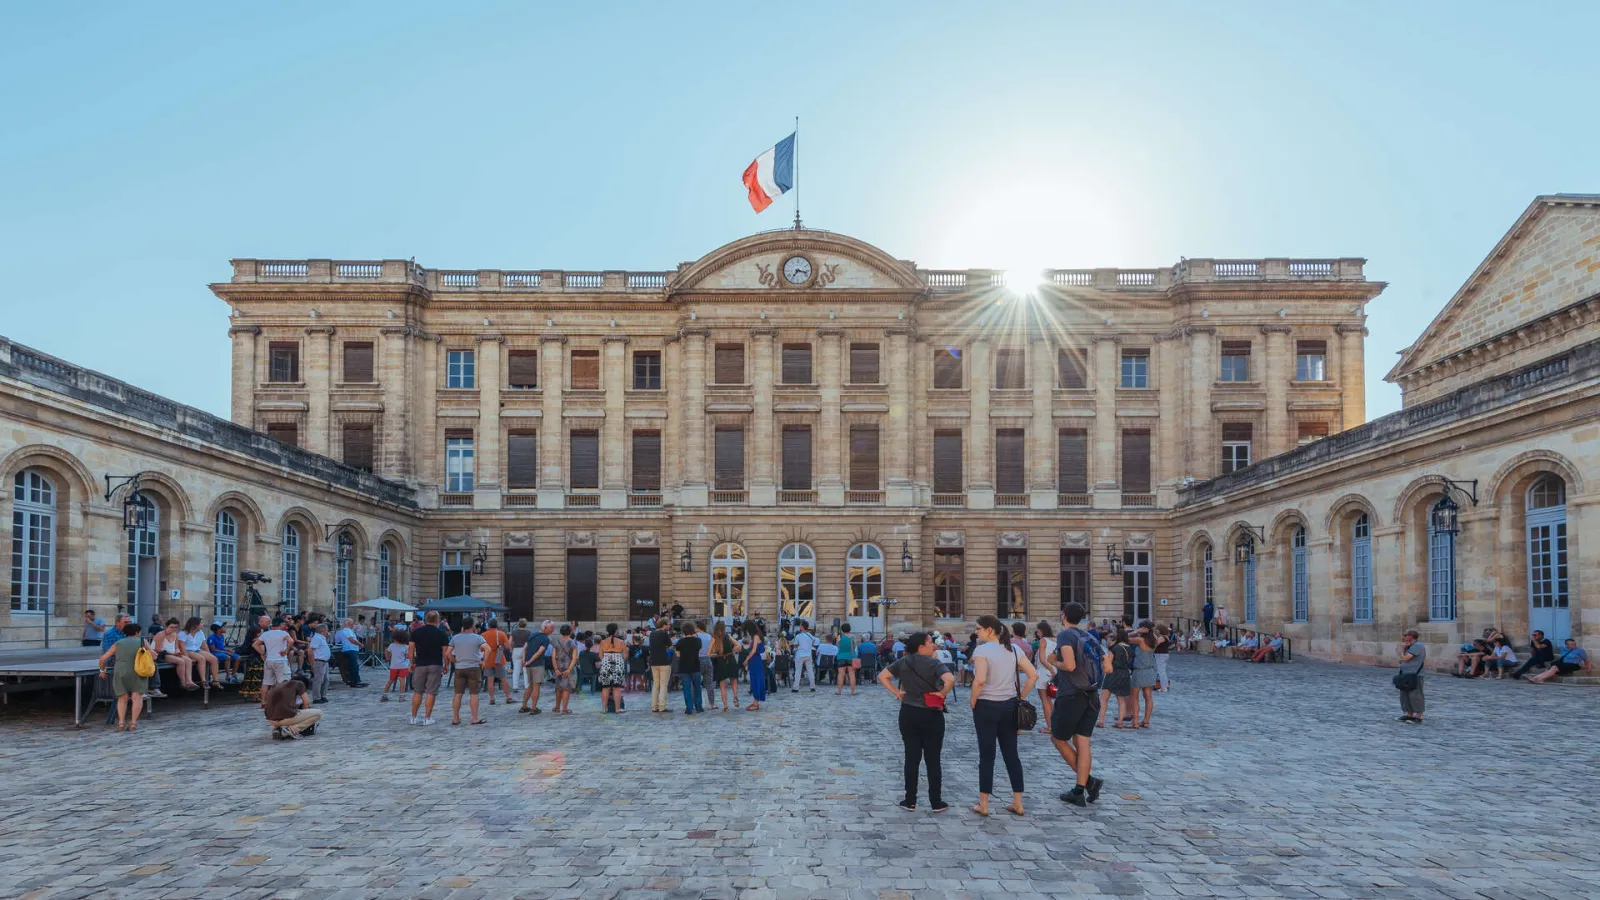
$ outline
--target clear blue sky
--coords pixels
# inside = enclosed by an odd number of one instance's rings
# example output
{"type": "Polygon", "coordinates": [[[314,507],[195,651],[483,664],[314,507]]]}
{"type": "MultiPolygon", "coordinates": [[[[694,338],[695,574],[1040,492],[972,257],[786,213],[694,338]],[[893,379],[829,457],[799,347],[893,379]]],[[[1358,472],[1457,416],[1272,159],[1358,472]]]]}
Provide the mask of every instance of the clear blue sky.
{"type": "Polygon", "coordinates": [[[947,4],[856,3],[756,4],[101,4],[17,2],[0,6],[0,333],[225,416],[229,398],[225,307],[204,285],[229,277],[229,257],[415,258],[431,267],[669,268],[748,232],[786,225],[788,202],[754,216],[737,181],[745,164],[802,118],[801,171],[806,224],[852,234],[926,266],[1155,266],[1186,256],[1362,256],[1390,289],[1369,308],[1368,413],[1396,409],[1399,393],[1380,378],[1536,193],[1600,191],[1600,131],[1593,59],[1571,43],[1600,30],[1600,5],[1435,3],[947,4]]]}

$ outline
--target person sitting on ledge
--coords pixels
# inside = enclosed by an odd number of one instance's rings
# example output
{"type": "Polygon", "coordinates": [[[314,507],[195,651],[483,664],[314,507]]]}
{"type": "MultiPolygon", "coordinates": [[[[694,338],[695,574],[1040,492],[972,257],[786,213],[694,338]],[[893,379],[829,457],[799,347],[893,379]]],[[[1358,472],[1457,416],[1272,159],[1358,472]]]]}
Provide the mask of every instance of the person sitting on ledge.
{"type": "Polygon", "coordinates": [[[1511,671],[1517,664],[1517,657],[1508,639],[1503,636],[1498,636],[1493,641],[1491,654],[1484,659],[1485,674],[1493,672],[1497,679],[1504,679],[1507,672],[1511,671]]]}
{"type": "Polygon", "coordinates": [[[1544,683],[1556,675],[1571,675],[1580,671],[1587,672],[1591,671],[1592,667],[1587,651],[1578,646],[1576,639],[1569,637],[1565,640],[1565,650],[1554,662],[1552,666],[1539,675],[1530,677],[1529,681],[1533,683],[1544,683]]]}
{"type": "Polygon", "coordinates": [[[1546,637],[1542,630],[1533,630],[1530,642],[1531,648],[1529,657],[1513,675],[1513,679],[1520,679],[1532,669],[1552,666],[1555,657],[1553,644],[1546,637]]]}
{"type": "Polygon", "coordinates": [[[1263,643],[1252,657],[1251,661],[1257,663],[1264,663],[1272,660],[1283,648],[1285,641],[1283,636],[1280,632],[1274,634],[1273,638],[1267,643],[1263,643]]]}
{"type": "Polygon", "coordinates": [[[1260,647],[1260,637],[1256,632],[1246,631],[1245,636],[1233,650],[1233,656],[1237,659],[1250,659],[1260,647]]]}
{"type": "Polygon", "coordinates": [[[314,734],[316,726],[323,714],[321,710],[313,708],[307,688],[309,681],[303,674],[296,674],[293,678],[274,685],[266,691],[264,698],[264,713],[272,728],[272,736],[277,739],[296,739],[314,734]]]}
{"type": "Polygon", "coordinates": [[[210,627],[210,633],[206,639],[206,648],[216,660],[219,666],[225,668],[227,681],[235,683],[239,678],[240,655],[228,649],[225,632],[226,625],[220,623],[213,623],[210,627]]]}

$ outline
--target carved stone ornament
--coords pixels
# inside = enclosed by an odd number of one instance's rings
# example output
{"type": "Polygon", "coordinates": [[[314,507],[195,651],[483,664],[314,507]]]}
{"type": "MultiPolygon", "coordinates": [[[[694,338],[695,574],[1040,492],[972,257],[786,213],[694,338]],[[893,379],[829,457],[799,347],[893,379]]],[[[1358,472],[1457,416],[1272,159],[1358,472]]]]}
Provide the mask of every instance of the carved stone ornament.
{"type": "Polygon", "coordinates": [[[1062,532],[1060,547],[1068,549],[1085,549],[1091,547],[1091,536],[1089,532],[1080,531],[1076,532],[1062,532]]]}
{"type": "Polygon", "coordinates": [[[518,549],[525,549],[533,547],[533,536],[532,532],[525,532],[507,532],[503,534],[504,545],[507,548],[518,549]]]}
{"type": "Polygon", "coordinates": [[[471,535],[466,532],[455,532],[453,533],[445,533],[442,537],[442,543],[443,549],[449,550],[458,549],[468,549],[471,545],[471,535]]]}
{"type": "Polygon", "coordinates": [[[592,531],[568,531],[566,535],[566,547],[571,548],[588,549],[597,547],[597,533],[592,531]]]}
{"type": "Polygon", "coordinates": [[[965,533],[962,531],[941,531],[936,533],[935,542],[935,547],[940,548],[964,548],[965,544],[965,533]]]}
{"type": "Polygon", "coordinates": [[[1022,531],[1003,531],[998,534],[996,547],[1002,549],[1026,549],[1028,545],[1028,532],[1022,531]]]}
{"type": "Polygon", "coordinates": [[[653,531],[636,531],[631,533],[630,538],[630,547],[637,548],[660,548],[660,537],[659,532],[653,531]]]}
{"type": "Polygon", "coordinates": [[[1127,545],[1129,549],[1144,550],[1154,549],[1154,539],[1151,533],[1134,532],[1127,535],[1127,545]]]}

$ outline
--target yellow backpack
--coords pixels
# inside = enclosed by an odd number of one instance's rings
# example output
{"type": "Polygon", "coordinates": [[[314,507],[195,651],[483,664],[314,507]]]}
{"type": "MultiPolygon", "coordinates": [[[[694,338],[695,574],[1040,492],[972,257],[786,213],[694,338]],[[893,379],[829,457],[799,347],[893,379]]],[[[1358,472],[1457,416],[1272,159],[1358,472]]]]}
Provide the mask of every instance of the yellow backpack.
{"type": "Polygon", "coordinates": [[[150,678],[156,674],[156,664],[153,656],[147,647],[139,647],[134,662],[134,673],[141,678],[150,678]]]}

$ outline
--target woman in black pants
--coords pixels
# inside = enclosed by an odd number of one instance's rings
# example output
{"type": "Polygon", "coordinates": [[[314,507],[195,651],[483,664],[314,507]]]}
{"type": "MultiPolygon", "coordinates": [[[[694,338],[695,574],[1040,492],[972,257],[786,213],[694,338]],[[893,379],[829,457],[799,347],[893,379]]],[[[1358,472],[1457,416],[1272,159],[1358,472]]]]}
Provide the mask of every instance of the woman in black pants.
{"type": "Polygon", "coordinates": [[[1026,656],[1010,645],[1008,628],[992,614],[977,619],[978,645],[974,652],[974,681],[970,694],[979,752],[979,799],[972,811],[987,818],[989,798],[993,790],[995,750],[998,745],[1006,767],[1014,799],[1006,810],[1018,816],[1024,815],[1022,796],[1024,788],[1022,763],[1018,754],[1016,717],[1018,698],[1030,696],[1037,679],[1037,672],[1026,656]]]}
{"type": "Polygon", "coordinates": [[[916,811],[919,764],[925,759],[929,788],[930,809],[937,814],[949,808],[942,799],[941,788],[942,775],[940,759],[945,728],[944,713],[945,700],[954,685],[954,677],[944,669],[935,655],[935,646],[926,632],[916,632],[905,641],[906,655],[878,673],[877,681],[900,700],[899,727],[905,747],[905,794],[898,806],[908,811],[916,811]],[[896,688],[890,679],[898,679],[900,687],[896,688]]]}

